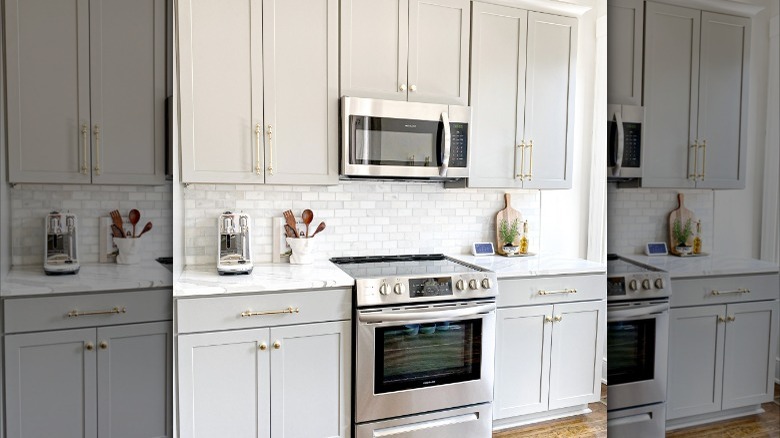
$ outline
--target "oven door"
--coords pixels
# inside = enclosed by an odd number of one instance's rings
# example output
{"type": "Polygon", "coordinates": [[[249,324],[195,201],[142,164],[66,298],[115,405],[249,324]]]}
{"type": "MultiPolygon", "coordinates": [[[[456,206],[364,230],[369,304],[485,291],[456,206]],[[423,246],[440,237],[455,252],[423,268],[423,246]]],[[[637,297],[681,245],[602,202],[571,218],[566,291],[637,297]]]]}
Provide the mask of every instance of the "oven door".
{"type": "Polygon", "coordinates": [[[355,420],[358,423],[492,401],[496,306],[494,301],[477,301],[361,310],[356,311],[355,420]]]}
{"type": "Polygon", "coordinates": [[[642,302],[622,303],[608,306],[607,317],[607,362],[608,406],[610,410],[661,402],[665,402],[668,345],[669,305],[667,301],[642,302]]]}

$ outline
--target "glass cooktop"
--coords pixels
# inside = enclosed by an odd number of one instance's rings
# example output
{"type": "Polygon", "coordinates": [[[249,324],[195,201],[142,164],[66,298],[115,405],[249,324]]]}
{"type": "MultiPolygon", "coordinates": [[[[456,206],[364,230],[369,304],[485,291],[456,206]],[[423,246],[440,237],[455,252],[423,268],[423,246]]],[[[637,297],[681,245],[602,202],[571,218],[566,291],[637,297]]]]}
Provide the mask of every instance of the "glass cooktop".
{"type": "Polygon", "coordinates": [[[485,271],[465,264],[440,254],[425,254],[423,255],[403,255],[381,256],[351,257],[342,257],[329,259],[335,264],[353,278],[358,279],[397,276],[418,276],[450,274],[458,274],[480,272],[485,271]]]}
{"type": "Polygon", "coordinates": [[[607,258],[607,272],[609,276],[628,274],[635,274],[645,272],[658,272],[658,269],[652,268],[626,260],[615,254],[609,254],[607,258]]]}

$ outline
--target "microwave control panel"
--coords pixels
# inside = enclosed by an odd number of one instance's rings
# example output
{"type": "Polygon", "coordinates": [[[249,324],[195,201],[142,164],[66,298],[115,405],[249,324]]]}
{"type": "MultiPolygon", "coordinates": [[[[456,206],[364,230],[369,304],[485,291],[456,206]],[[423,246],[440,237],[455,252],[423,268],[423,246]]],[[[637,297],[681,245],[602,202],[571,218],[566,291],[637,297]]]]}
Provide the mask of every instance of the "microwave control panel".
{"type": "Polygon", "coordinates": [[[451,134],[451,145],[449,167],[467,167],[468,137],[468,124],[460,122],[450,122],[451,134]]]}

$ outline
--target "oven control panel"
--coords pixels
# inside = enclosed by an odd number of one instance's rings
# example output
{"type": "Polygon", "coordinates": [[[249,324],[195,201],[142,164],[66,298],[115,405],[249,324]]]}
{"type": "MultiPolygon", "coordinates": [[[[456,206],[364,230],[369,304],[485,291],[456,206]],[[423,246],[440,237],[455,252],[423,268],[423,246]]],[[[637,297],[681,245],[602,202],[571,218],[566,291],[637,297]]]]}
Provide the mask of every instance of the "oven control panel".
{"type": "Polygon", "coordinates": [[[415,278],[409,280],[409,294],[410,298],[423,298],[430,297],[449,296],[453,295],[452,281],[452,277],[441,277],[439,278],[415,278]]]}
{"type": "Polygon", "coordinates": [[[447,301],[478,298],[490,298],[498,295],[497,279],[493,272],[479,272],[479,273],[444,276],[422,277],[391,277],[356,280],[356,306],[362,306],[433,301],[447,301]]]}
{"type": "Polygon", "coordinates": [[[659,272],[646,272],[648,273],[627,274],[619,276],[609,276],[607,279],[607,298],[611,301],[666,297],[671,296],[671,282],[667,273],[659,272]]]}

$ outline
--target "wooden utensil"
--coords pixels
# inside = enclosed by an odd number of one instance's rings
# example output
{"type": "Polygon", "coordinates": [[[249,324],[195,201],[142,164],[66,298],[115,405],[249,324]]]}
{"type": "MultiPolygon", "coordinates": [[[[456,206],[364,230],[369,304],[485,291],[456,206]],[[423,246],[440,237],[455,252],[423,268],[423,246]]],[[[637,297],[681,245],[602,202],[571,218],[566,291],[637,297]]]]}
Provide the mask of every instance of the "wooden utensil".
{"type": "Polygon", "coordinates": [[[140,221],[141,215],[139,210],[135,209],[131,209],[128,216],[130,221],[132,225],[132,236],[137,238],[136,233],[136,224],[140,221]]]}
{"type": "Polygon", "coordinates": [[[110,212],[110,218],[111,216],[113,222],[120,230],[124,230],[123,227],[123,223],[122,219],[121,214],[118,210],[114,210],[110,212]]]}
{"type": "Polygon", "coordinates": [[[317,234],[322,231],[326,228],[326,226],[324,222],[320,222],[313,234],[311,235],[312,239],[317,234]]]}
{"type": "MultiPolygon", "coordinates": [[[[679,255],[679,253],[676,249],[679,243],[674,240],[673,228],[675,220],[679,219],[682,226],[684,227],[687,221],[690,219],[692,224],[695,224],[697,220],[693,212],[684,206],[684,196],[682,193],[678,193],[678,200],[679,204],[678,208],[672,211],[669,216],[669,251],[675,255],[679,255]]],[[[693,246],[693,241],[695,237],[695,233],[692,233],[686,242],[686,246],[693,246]]]]}
{"type": "Polygon", "coordinates": [[[136,237],[137,238],[139,238],[144,234],[152,229],[153,227],[151,222],[147,222],[143,229],[142,230],[136,237]]]}
{"type": "MultiPolygon", "coordinates": [[[[297,230],[297,226],[296,222],[295,217],[291,210],[287,210],[283,212],[283,215],[288,226],[290,226],[293,230],[297,230]]],[[[297,237],[297,232],[296,235],[297,237]]]]}
{"type": "Polygon", "coordinates": [[[287,224],[285,224],[284,227],[286,236],[292,238],[297,238],[297,234],[295,230],[287,224]]]}
{"type": "MultiPolygon", "coordinates": [[[[516,219],[519,225],[523,221],[521,213],[511,207],[511,196],[509,193],[505,193],[506,208],[498,212],[496,216],[496,240],[497,244],[495,249],[497,253],[504,255],[507,254],[503,251],[503,247],[506,242],[503,242],[500,235],[500,225],[503,220],[506,220],[510,226],[516,219]]],[[[513,242],[512,241],[513,246],[518,246],[521,236],[520,232],[513,242]]]]}
{"type": "Polygon", "coordinates": [[[302,213],[302,217],[305,227],[305,235],[308,239],[309,235],[309,226],[313,220],[313,215],[314,217],[312,210],[308,209],[305,209],[302,213]]]}
{"type": "Polygon", "coordinates": [[[116,238],[123,238],[124,236],[123,232],[116,224],[112,224],[111,226],[112,236],[116,238]]]}

